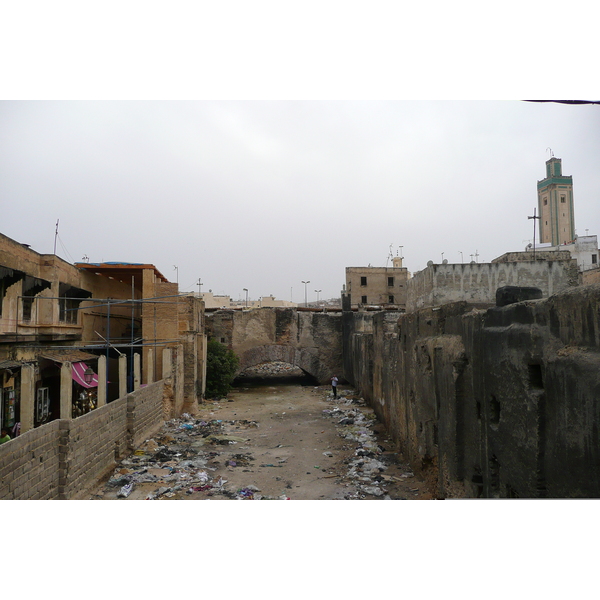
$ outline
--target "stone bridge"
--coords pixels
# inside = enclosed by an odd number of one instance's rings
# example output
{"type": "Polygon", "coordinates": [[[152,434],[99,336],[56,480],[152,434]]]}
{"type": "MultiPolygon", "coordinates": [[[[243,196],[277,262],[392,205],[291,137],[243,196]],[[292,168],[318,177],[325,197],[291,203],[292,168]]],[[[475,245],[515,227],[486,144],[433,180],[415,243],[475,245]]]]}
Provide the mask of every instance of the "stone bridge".
{"type": "Polygon", "coordinates": [[[342,375],[342,313],[319,312],[292,308],[260,308],[244,311],[222,310],[212,313],[206,313],[206,330],[209,337],[216,339],[235,352],[240,359],[239,373],[249,367],[266,362],[281,361],[295,365],[314,378],[321,384],[328,382],[333,374],[342,375]]]}

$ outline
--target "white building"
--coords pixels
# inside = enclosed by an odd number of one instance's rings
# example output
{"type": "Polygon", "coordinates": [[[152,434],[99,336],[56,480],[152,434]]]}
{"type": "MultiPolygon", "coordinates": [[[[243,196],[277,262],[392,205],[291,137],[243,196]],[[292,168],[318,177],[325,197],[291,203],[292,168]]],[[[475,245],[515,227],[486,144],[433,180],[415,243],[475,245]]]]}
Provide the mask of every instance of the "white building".
{"type": "Polygon", "coordinates": [[[536,247],[536,251],[569,251],[572,258],[576,259],[579,271],[581,272],[600,267],[599,266],[598,240],[596,235],[589,235],[587,236],[575,236],[574,242],[554,246],[547,244],[542,244],[536,247]]]}

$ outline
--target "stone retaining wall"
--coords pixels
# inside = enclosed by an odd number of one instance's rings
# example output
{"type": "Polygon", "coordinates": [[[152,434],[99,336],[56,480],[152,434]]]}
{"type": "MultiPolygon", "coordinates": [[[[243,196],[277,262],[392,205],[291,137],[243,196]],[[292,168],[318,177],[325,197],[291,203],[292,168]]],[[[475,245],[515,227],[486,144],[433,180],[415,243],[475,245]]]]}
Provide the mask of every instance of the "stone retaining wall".
{"type": "Polygon", "coordinates": [[[440,497],[563,498],[600,496],[600,285],[574,287],[547,298],[483,310],[462,302],[424,309],[392,318],[388,313],[344,313],[344,377],[358,389],[384,423],[402,455],[432,483],[440,497]]]}
{"type": "Polygon", "coordinates": [[[208,336],[214,338],[224,344],[241,358],[238,373],[245,369],[265,362],[276,361],[287,362],[300,368],[321,383],[328,383],[332,375],[340,373],[342,360],[341,331],[341,313],[305,312],[290,308],[262,308],[245,311],[221,310],[206,316],[206,329],[208,336]]]}
{"type": "Polygon", "coordinates": [[[160,381],[147,386],[73,420],[57,420],[26,432],[15,439],[0,446],[0,499],[71,499],[81,497],[103,477],[114,468],[118,460],[163,425],[163,400],[164,382],[160,381]]]}

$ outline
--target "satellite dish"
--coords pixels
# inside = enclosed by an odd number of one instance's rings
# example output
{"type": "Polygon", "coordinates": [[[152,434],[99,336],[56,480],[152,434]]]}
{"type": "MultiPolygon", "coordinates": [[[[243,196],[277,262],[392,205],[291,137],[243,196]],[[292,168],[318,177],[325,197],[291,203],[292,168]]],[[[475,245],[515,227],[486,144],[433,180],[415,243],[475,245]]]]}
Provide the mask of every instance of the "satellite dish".
{"type": "Polygon", "coordinates": [[[443,265],[447,265],[448,264],[448,260],[446,259],[445,258],[442,262],[443,265]]]}
{"type": "Polygon", "coordinates": [[[434,265],[432,264],[434,264],[432,260],[430,260],[427,262],[427,266],[430,267],[434,265]]]}

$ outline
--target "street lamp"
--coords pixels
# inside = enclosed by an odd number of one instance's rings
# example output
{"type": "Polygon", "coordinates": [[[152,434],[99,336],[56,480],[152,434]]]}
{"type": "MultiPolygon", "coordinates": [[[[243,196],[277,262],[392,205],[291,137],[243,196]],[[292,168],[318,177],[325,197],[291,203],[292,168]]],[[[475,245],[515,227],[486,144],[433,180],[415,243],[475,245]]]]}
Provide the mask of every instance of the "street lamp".
{"type": "Polygon", "coordinates": [[[248,290],[247,288],[243,288],[243,291],[247,292],[246,293],[246,300],[245,305],[246,303],[246,309],[248,306],[248,290]]]}
{"type": "Polygon", "coordinates": [[[302,281],[302,282],[305,286],[305,307],[307,307],[307,284],[310,283],[310,280],[306,281],[302,281]]]}
{"type": "Polygon", "coordinates": [[[323,290],[315,290],[315,291],[317,294],[317,305],[319,305],[319,293],[323,290]]]}
{"type": "Polygon", "coordinates": [[[92,383],[94,375],[94,371],[90,368],[92,367],[87,367],[83,374],[85,383],[89,385],[92,383]]]}

